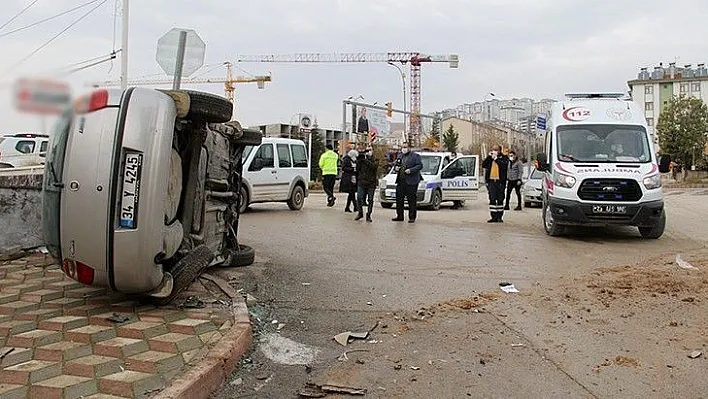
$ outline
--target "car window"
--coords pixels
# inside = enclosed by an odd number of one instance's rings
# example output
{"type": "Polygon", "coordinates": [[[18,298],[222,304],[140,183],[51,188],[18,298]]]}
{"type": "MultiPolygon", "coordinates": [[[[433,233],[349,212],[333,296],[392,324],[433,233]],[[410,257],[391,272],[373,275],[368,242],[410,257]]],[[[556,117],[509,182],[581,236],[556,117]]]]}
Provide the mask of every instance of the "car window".
{"type": "Polygon", "coordinates": [[[266,168],[274,168],[274,155],[273,148],[272,144],[262,144],[259,148],[250,165],[249,170],[254,171],[259,169],[255,167],[257,163],[260,164],[261,169],[266,168]]]}
{"type": "Polygon", "coordinates": [[[29,154],[34,152],[35,146],[35,142],[33,141],[28,141],[22,140],[24,141],[18,141],[18,142],[15,147],[15,149],[19,152],[23,154],[29,154]]]}
{"type": "Polygon", "coordinates": [[[278,157],[279,163],[279,168],[288,168],[292,167],[292,162],[289,145],[285,144],[277,144],[278,157]]]}
{"type": "Polygon", "coordinates": [[[40,145],[40,153],[46,153],[48,146],[48,141],[42,141],[40,145]]]}
{"type": "Polygon", "coordinates": [[[447,169],[450,170],[456,169],[461,172],[455,174],[458,176],[475,176],[475,168],[476,158],[471,157],[469,158],[457,158],[451,162],[447,169]]]}
{"type": "Polygon", "coordinates": [[[305,146],[301,145],[291,145],[293,160],[293,166],[297,168],[307,167],[308,163],[305,146]]]}
{"type": "Polygon", "coordinates": [[[543,178],[543,174],[536,169],[534,169],[530,177],[530,179],[541,179],[543,178]]]}

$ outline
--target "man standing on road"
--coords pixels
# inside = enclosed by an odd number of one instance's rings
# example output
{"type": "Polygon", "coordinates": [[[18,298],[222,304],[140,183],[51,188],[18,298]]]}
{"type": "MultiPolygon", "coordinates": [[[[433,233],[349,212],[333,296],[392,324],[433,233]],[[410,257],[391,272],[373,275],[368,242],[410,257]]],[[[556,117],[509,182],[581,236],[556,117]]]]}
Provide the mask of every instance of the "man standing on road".
{"type": "Polygon", "coordinates": [[[489,205],[491,218],[487,223],[503,223],[504,199],[505,186],[507,177],[508,164],[508,160],[500,151],[500,147],[496,144],[483,162],[482,166],[485,170],[485,179],[489,196],[489,205]]]}
{"type": "Polygon", "coordinates": [[[367,205],[366,222],[372,222],[371,215],[373,208],[374,193],[377,186],[377,171],[378,165],[376,161],[373,157],[373,153],[372,148],[368,147],[363,153],[360,153],[357,163],[357,177],[358,191],[357,195],[358,207],[358,214],[354,220],[359,220],[363,218],[363,207],[367,205]]]}
{"type": "Polygon", "coordinates": [[[516,192],[517,202],[517,207],[513,209],[517,211],[522,210],[522,198],[521,194],[522,178],[524,171],[524,167],[522,161],[516,158],[516,153],[513,151],[509,151],[509,164],[508,177],[506,191],[506,200],[504,210],[510,210],[510,198],[513,190],[516,192]]]}
{"type": "Polygon", "coordinates": [[[338,166],[339,156],[333,151],[333,147],[330,143],[326,145],[326,150],[320,157],[319,162],[319,166],[322,172],[323,180],[323,188],[327,196],[327,206],[331,208],[334,204],[336,199],[334,195],[334,188],[338,171],[338,166]]]}
{"type": "Polygon", "coordinates": [[[401,150],[401,154],[396,161],[394,170],[397,172],[396,187],[396,206],[397,216],[391,220],[396,221],[404,221],[404,199],[408,202],[409,210],[409,223],[414,223],[417,216],[417,189],[418,185],[422,179],[420,172],[423,167],[422,161],[420,155],[410,150],[408,143],[403,143],[401,150]]]}

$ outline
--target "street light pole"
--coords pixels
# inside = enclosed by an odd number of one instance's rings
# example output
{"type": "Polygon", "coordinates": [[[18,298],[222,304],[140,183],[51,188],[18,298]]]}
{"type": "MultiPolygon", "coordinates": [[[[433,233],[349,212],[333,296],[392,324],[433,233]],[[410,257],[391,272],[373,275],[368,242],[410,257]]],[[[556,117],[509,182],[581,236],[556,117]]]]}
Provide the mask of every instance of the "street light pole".
{"type": "MultiPolygon", "coordinates": [[[[404,112],[407,112],[406,95],[406,87],[405,74],[401,67],[398,65],[392,62],[388,62],[388,64],[395,67],[399,71],[402,81],[403,102],[403,106],[404,112]]],[[[404,131],[406,134],[406,138],[407,136],[407,117],[404,113],[404,131]]]]}
{"type": "Polygon", "coordinates": [[[487,101],[491,101],[491,98],[495,98],[495,94],[491,92],[490,92],[486,94],[485,93],[484,99],[485,105],[487,108],[487,122],[491,121],[491,104],[487,104],[487,101]],[[490,98],[490,100],[487,100],[487,97],[491,97],[490,98]]]}

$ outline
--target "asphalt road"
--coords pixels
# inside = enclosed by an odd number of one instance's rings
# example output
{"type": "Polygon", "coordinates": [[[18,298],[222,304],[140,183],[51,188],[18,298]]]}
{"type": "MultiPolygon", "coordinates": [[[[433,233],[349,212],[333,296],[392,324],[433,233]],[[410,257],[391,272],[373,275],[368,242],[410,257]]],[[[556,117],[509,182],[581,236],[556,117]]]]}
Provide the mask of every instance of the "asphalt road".
{"type": "Polygon", "coordinates": [[[326,208],[324,195],[310,195],[303,210],[296,213],[279,204],[255,205],[241,220],[239,240],[256,248],[258,263],[242,269],[221,271],[238,287],[255,298],[250,307],[257,332],[253,352],[216,397],[296,397],[307,382],[365,388],[369,397],[572,397],[665,396],[700,397],[708,391],[706,356],[690,360],[684,352],[708,346],[700,325],[707,326],[708,274],[702,274],[704,280],[688,280],[675,294],[650,291],[651,284],[615,288],[622,296],[607,288],[622,278],[644,279],[645,272],[629,277],[629,271],[668,267],[673,272],[658,277],[675,280],[651,281],[658,286],[676,282],[671,259],[679,252],[689,259],[701,259],[708,239],[706,189],[667,191],[667,231],[660,240],[642,240],[635,228],[581,229],[566,237],[554,238],[544,235],[538,208],[506,212],[504,224],[487,224],[488,214],[483,197],[460,210],[420,211],[416,224],[390,222],[395,212],[375,206],[373,223],[355,222],[339,200],[334,208],[326,208]],[[377,325],[366,340],[356,340],[344,348],[331,338],[340,332],[368,330],[377,325]],[[665,335],[666,326],[656,321],[657,305],[683,314],[682,321],[665,321],[678,327],[665,335]],[[498,283],[511,281],[520,293],[503,294],[498,283]]]}

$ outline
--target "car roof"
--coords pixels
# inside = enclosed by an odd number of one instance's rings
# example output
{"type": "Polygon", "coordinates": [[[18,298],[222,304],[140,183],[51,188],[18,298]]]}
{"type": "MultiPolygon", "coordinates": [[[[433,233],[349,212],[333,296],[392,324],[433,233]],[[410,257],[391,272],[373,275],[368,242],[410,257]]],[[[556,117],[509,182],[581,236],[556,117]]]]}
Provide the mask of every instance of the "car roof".
{"type": "Polygon", "coordinates": [[[304,143],[302,140],[285,138],[271,137],[265,137],[262,139],[262,143],[270,143],[291,144],[299,144],[304,145],[304,143]]]}

